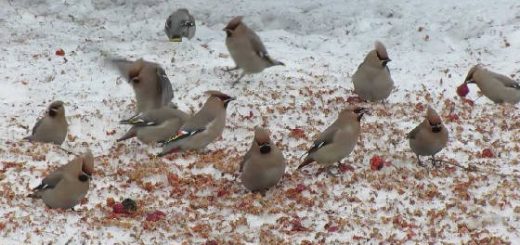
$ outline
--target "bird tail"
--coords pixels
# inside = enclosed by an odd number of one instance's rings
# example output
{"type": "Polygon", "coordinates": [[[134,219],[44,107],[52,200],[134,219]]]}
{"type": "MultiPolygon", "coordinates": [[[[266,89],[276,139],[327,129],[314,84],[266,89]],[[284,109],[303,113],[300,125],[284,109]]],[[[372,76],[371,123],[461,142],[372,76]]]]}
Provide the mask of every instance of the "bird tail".
{"type": "Polygon", "coordinates": [[[277,60],[274,60],[273,65],[274,66],[285,66],[285,63],[282,62],[277,60]]]}
{"type": "Polygon", "coordinates": [[[313,160],[312,158],[307,156],[304,160],[298,167],[297,169],[299,170],[300,169],[310,164],[310,163],[314,162],[314,158],[313,160]]]}
{"type": "Polygon", "coordinates": [[[118,142],[122,141],[135,137],[136,135],[136,130],[135,128],[131,128],[127,133],[115,141],[118,142]]]}
{"type": "Polygon", "coordinates": [[[274,59],[267,55],[267,56],[264,57],[268,62],[270,65],[271,66],[277,66],[282,65],[280,66],[284,66],[286,65],[282,62],[274,59]]]}
{"type": "Polygon", "coordinates": [[[39,192],[36,188],[33,190],[34,192],[27,195],[27,197],[32,198],[36,198],[34,199],[40,198],[41,198],[40,190],[39,192]]]}
{"type": "Polygon", "coordinates": [[[162,157],[171,153],[178,152],[180,148],[179,147],[175,147],[173,148],[168,150],[164,150],[160,153],[155,156],[157,157],[162,157]]]}

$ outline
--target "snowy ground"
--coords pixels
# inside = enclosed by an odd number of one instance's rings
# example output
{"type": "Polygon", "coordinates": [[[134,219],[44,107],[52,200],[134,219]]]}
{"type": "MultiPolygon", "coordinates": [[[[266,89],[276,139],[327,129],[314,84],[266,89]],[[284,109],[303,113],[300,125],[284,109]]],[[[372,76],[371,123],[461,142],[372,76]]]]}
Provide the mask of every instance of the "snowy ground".
{"type": "Polygon", "coordinates": [[[473,106],[456,97],[455,87],[462,82],[470,66],[479,62],[497,72],[516,77],[520,76],[520,4],[512,0],[480,1],[467,0],[451,1],[339,1],[287,0],[245,1],[185,1],[178,5],[158,0],[66,0],[0,0],[0,73],[2,77],[0,96],[0,240],[1,244],[42,243],[132,244],[139,243],[288,243],[396,243],[518,243],[520,239],[520,191],[519,173],[520,124],[517,106],[493,104],[470,87],[473,106]],[[204,103],[204,90],[217,89],[239,98],[228,107],[228,125],[221,140],[210,145],[206,154],[183,153],[154,161],[151,157],[160,148],[143,145],[134,140],[120,143],[114,141],[128,129],[117,122],[133,113],[132,88],[103,64],[103,58],[111,56],[147,59],[163,64],[175,90],[175,101],[182,109],[195,111],[204,103]],[[345,166],[336,177],[318,173],[318,165],[296,172],[299,156],[306,150],[315,135],[331,123],[352,94],[351,76],[376,39],[385,42],[392,61],[389,66],[398,88],[386,104],[364,103],[373,113],[362,120],[363,134],[352,155],[344,160],[345,166]],[[43,203],[25,197],[44,175],[73,158],[54,146],[21,141],[50,102],[59,99],[65,101],[70,130],[64,148],[80,153],[87,144],[97,157],[94,180],[85,203],[77,207],[77,212],[48,210],[43,203]],[[257,125],[267,126],[283,149],[289,164],[285,178],[264,197],[250,193],[236,180],[238,163],[251,141],[252,128],[257,125]],[[246,23],[258,32],[272,56],[286,63],[287,67],[273,67],[261,74],[249,76],[235,88],[231,88],[232,77],[221,70],[234,64],[225,48],[223,26],[235,15],[244,15],[246,23]],[[404,135],[423,119],[427,103],[441,112],[451,135],[449,146],[438,155],[450,163],[438,169],[418,168],[404,135]],[[179,43],[169,43],[163,32],[164,21],[173,9],[186,6],[198,20],[196,38],[179,43]],[[114,216],[107,204],[109,197],[119,201],[127,197],[137,200],[140,209],[132,216],[114,216]],[[369,163],[373,155],[379,155],[392,164],[379,171],[370,170],[369,163]],[[155,222],[144,221],[147,213],[155,210],[166,213],[165,219],[155,222]],[[471,172],[450,165],[475,166],[479,171],[471,172]],[[489,148],[496,156],[483,159],[481,152],[489,148]],[[65,58],[54,55],[58,48],[65,50],[65,58]],[[302,128],[305,134],[294,134],[294,128],[302,128]]]}

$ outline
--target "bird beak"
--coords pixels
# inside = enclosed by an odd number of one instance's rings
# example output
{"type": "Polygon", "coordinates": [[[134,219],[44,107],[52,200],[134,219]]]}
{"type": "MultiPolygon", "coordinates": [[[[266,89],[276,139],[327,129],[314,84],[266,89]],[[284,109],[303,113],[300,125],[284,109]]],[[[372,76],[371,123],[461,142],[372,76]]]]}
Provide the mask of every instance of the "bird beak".
{"type": "Polygon", "coordinates": [[[58,109],[56,108],[51,108],[50,107],[49,112],[48,114],[52,117],[56,116],[57,112],[58,109]]]}
{"type": "Polygon", "coordinates": [[[231,97],[227,99],[226,102],[229,102],[235,100],[237,99],[235,97],[231,97]]]}
{"type": "Polygon", "coordinates": [[[271,147],[269,143],[265,143],[258,146],[260,146],[260,152],[264,154],[269,153],[271,151],[271,147]]]}
{"type": "Polygon", "coordinates": [[[382,62],[383,66],[386,66],[389,61],[390,63],[391,59],[388,58],[388,59],[383,60],[383,64],[382,62]]]}
{"type": "Polygon", "coordinates": [[[134,84],[139,82],[139,79],[136,77],[132,78],[130,80],[131,83],[135,83],[134,84]]]}

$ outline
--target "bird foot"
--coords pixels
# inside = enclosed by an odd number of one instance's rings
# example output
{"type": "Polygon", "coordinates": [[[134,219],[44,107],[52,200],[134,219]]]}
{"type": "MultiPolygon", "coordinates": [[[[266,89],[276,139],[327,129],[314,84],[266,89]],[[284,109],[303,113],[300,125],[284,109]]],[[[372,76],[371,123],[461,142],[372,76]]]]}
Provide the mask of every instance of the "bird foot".
{"type": "Polygon", "coordinates": [[[420,161],[418,161],[418,165],[422,167],[427,168],[427,166],[420,161]]]}

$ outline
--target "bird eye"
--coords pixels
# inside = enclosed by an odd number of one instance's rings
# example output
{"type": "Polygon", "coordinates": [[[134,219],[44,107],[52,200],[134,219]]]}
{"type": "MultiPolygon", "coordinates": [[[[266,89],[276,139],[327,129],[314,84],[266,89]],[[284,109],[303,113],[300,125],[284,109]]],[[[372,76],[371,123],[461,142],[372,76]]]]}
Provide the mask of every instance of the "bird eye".
{"type": "Polygon", "coordinates": [[[139,78],[135,77],[137,78],[133,78],[132,81],[134,83],[138,84],[140,82],[139,78]]]}

